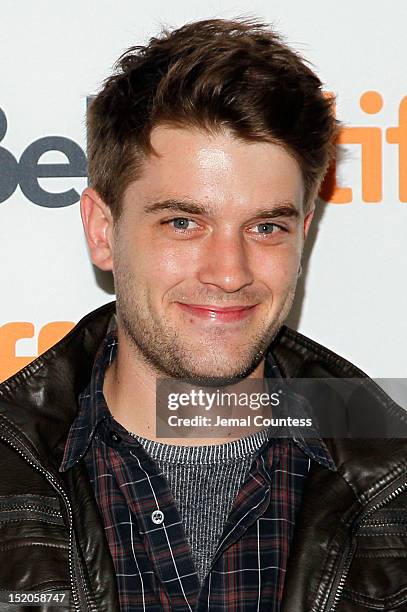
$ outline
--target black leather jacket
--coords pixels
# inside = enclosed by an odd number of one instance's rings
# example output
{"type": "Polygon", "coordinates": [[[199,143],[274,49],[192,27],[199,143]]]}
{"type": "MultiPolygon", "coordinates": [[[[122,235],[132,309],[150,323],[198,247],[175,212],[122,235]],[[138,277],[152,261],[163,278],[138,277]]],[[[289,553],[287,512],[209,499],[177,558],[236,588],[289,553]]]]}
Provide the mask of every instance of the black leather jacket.
{"type": "MultiPolygon", "coordinates": [[[[113,302],[89,314],[59,343],[0,386],[0,594],[3,598],[11,591],[67,591],[71,602],[58,610],[113,612],[119,610],[114,569],[101,520],[84,464],[80,461],[64,474],[58,472],[67,433],[77,411],[77,396],[89,379],[96,349],[103,338],[115,307],[113,302]]],[[[308,477],[290,554],[281,612],[359,612],[366,610],[407,611],[407,444],[402,438],[370,440],[325,439],[339,471],[333,472],[313,463],[308,477]]],[[[273,355],[285,377],[358,377],[364,375],[348,362],[307,338],[284,327],[273,345],[273,355]]],[[[375,409],[382,410],[388,398],[376,387],[371,398],[375,409]]],[[[13,607],[0,605],[0,610],[54,610],[40,603],[37,608],[13,607]]]]}

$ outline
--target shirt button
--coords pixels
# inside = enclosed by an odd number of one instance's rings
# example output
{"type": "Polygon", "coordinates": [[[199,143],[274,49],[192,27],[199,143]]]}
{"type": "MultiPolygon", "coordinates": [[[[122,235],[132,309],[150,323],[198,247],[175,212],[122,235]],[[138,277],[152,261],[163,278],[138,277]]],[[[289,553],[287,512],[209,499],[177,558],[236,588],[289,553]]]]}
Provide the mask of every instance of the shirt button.
{"type": "Polygon", "coordinates": [[[162,511],[158,510],[155,510],[151,515],[151,519],[154,524],[162,524],[164,520],[164,515],[162,511]]]}
{"type": "Polygon", "coordinates": [[[120,442],[121,438],[116,432],[111,432],[111,437],[114,442],[120,442]]]}

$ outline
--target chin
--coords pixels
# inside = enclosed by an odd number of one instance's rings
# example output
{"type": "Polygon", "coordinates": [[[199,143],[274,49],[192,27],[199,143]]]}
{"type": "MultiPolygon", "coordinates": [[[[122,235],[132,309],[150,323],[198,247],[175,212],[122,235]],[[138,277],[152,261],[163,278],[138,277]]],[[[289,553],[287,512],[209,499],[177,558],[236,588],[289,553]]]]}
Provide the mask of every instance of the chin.
{"type": "Polygon", "coordinates": [[[229,386],[237,383],[246,377],[246,376],[239,374],[237,375],[233,373],[229,374],[225,373],[224,375],[204,373],[191,373],[190,375],[183,378],[183,380],[189,384],[201,387],[220,387],[229,386]]]}
{"type": "Polygon", "coordinates": [[[184,369],[189,374],[185,377],[191,384],[214,386],[224,386],[236,383],[248,377],[254,370],[262,359],[263,355],[258,355],[257,359],[249,361],[245,363],[231,363],[228,367],[225,363],[209,365],[203,368],[201,363],[199,368],[187,367],[184,369]]]}

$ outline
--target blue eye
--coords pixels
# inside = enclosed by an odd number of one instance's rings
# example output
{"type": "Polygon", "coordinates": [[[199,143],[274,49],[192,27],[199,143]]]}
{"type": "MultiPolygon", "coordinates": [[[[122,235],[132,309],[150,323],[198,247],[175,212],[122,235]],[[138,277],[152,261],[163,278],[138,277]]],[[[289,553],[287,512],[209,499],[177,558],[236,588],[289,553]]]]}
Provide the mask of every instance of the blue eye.
{"type": "Polygon", "coordinates": [[[259,229],[259,233],[265,234],[269,234],[274,232],[279,229],[275,224],[271,223],[262,223],[255,226],[259,229]]]}
{"type": "Polygon", "coordinates": [[[187,218],[177,217],[179,218],[174,218],[166,222],[167,223],[171,225],[174,229],[179,230],[189,230],[196,229],[199,227],[197,222],[194,221],[188,218],[187,218]]]}
{"type": "Polygon", "coordinates": [[[175,228],[178,229],[187,229],[190,222],[188,219],[184,218],[177,218],[170,221],[173,223],[175,228]]]}

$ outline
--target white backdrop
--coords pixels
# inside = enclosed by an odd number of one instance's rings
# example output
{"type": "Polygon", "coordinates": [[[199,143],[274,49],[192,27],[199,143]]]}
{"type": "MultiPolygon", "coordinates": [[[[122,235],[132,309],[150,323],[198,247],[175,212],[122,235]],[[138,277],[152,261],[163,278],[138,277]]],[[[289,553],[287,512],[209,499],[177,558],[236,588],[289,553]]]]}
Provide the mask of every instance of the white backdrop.
{"type": "MultiPolygon", "coordinates": [[[[0,309],[0,380],[38,354],[38,336],[50,322],[76,322],[90,310],[114,298],[90,265],[81,227],[78,202],[54,208],[62,196],[47,196],[74,189],[78,195],[87,182],[80,168],[85,141],[86,96],[94,94],[122,51],[158,32],[160,25],[178,26],[189,20],[214,17],[256,16],[274,25],[296,49],[310,59],[327,88],[338,96],[337,113],[348,129],[344,139],[370,138],[372,145],[363,151],[365,167],[362,174],[361,145],[344,145],[344,160],[337,170],[338,185],[353,189],[350,203],[320,205],[319,226],[315,227],[306,253],[311,255],[299,288],[297,302],[288,323],[339,353],[375,377],[407,377],[405,346],[407,339],[407,201],[407,160],[407,115],[402,129],[386,131],[399,125],[399,107],[407,92],[406,64],[407,52],[407,2],[399,0],[388,3],[366,0],[332,3],[321,0],[305,3],[298,0],[198,2],[184,1],[72,0],[68,3],[51,0],[3,0],[1,4],[0,80],[0,242],[2,299],[0,309]],[[58,135],[65,151],[47,151],[39,159],[40,164],[52,164],[37,181],[36,154],[55,145],[48,138],[58,135]],[[381,95],[368,99],[376,112],[369,114],[359,106],[360,97],[371,90],[381,95]],[[60,168],[62,177],[45,178],[69,160],[73,177],[60,168]],[[375,186],[382,172],[382,195],[375,186]]],[[[62,327],[47,328],[51,335],[61,333],[62,327]]],[[[48,342],[43,334],[40,349],[48,342]]],[[[72,191],[67,198],[77,199],[72,191]]]]}

